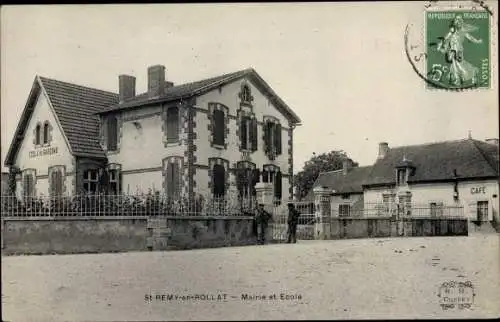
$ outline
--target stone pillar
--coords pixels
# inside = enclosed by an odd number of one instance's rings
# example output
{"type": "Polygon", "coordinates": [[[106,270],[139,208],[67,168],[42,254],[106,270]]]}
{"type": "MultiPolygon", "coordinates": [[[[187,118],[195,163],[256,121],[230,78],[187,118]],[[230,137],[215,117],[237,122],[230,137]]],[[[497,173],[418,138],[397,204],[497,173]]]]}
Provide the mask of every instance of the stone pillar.
{"type": "Polygon", "coordinates": [[[263,204],[265,210],[269,212],[273,217],[271,222],[269,224],[266,234],[266,239],[269,243],[274,238],[273,234],[274,226],[276,222],[274,207],[273,203],[274,199],[273,191],[273,187],[272,183],[258,182],[255,187],[256,191],[256,200],[258,204],[263,204]]]}
{"type": "Polygon", "coordinates": [[[331,189],[323,187],[317,187],[313,189],[315,201],[315,239],[331,239],[331,229],[330,225],[331,221],[331,189]]]}

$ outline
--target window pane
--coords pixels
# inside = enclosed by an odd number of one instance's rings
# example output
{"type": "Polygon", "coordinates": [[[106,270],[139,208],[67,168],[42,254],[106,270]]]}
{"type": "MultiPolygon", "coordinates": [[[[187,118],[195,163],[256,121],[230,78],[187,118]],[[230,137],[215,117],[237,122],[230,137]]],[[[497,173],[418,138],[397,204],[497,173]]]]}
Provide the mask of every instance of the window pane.
{"type": "Polygon", "coordinates": [[[49,127],[48,123],[44,124],[43,136],[43,142],[44,144],[48,143],[49,127]]]}
{"type": "Polygon", "coordinates": [[[177,141],[179,137],[179,110],[176,106],[167,110],[167,140],[172,141],[177,141]]]}
{"type": "Polygon", "coordinates": [[[215,110],[214,113],[214,126],[213,139],[213,143],[217,145],[224,145],[225,141],[224,133],[225,131],[225,127],[224,112],[219,110],[215,110]]]}
{"type": "Polygon", "coordinates": [[[219,197],[224,196],[225,192],[225,170],[224,166],[220,165],[215,165],[213,169],[213,192],[214,196],[219,197]]]}
{"type": "Polygon", "coordinates": [[[40,144],[40,138],[41,132],[40,134],[41,128],[40,130],[40,125],[37,125],[35,131],[35,144],[40,144]]]}

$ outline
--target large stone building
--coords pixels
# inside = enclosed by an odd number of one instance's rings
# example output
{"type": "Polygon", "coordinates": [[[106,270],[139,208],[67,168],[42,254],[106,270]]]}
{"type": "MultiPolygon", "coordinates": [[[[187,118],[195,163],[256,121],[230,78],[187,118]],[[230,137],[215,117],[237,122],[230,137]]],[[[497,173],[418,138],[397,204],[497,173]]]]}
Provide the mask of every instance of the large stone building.
{"type": "Polygon", "coordinates": [[[118,94],[37,76],[34,82],[5,161],[6,166],[19,169],[17,191],[19,195],[71,194],[106,190],[110,193],[128,193],[145,192],[150,189],[162,192],[172,197],[192,197],[196,194],[222,196],[234,192],[244,196],[254,194],[256,181],[272,182],[276,199],[290,198],[292,194],[293,144],[293,131],[301,120],[252,68],[191,83],[176,85],[166,79],[164,66],[156,65],[148,68],[148,91],[136,95],[136,77],[120,74],[118,94]]]}
{"type": "Polygon", "coordinates": [[[373,166],[320,174],[314,185],[332,189],[332,209],[334,215],[347,215],[359,213],[370,214],[393,214],[397,212],[416,215],[440,215],[445,211],[452,212],[459,209],[473,221],[491,221],[494,217],[499,219],[499,152],[498,139],[483,141],[468,138],[468,139],[389,148],[388,143],[380,143],[378,157],[373,166]]]}

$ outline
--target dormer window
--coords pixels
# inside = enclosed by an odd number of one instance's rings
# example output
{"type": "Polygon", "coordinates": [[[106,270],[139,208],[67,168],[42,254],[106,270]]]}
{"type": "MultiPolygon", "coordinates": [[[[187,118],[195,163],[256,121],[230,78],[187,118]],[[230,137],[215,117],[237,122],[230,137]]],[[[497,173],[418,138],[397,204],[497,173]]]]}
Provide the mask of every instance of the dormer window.
{"type": "Polygon", "coordinates": [[[406,169],[404,168],[400,169],[397,169],[397,185],[405,185],[407,183],[406,178],[406,169]]]}

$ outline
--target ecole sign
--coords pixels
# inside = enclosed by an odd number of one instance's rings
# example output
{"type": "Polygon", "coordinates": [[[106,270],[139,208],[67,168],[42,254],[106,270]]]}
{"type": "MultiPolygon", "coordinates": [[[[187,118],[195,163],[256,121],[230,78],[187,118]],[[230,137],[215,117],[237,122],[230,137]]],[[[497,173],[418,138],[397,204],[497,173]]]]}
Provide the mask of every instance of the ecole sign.
{"type": "Polygon", "coordinates": [[[50,148],[46,148],[29,152],[29,157],[32,158],[49,155],[57,154],[58,152],[58,148],[56,147],[48,147],[50,148]]]}
{"type": "Polygon", "coordinates": [[[486,192],[486,187],[484,186],[480,187],[472,187],[471,190],[471,194],[485,194],[486,192]]]}

